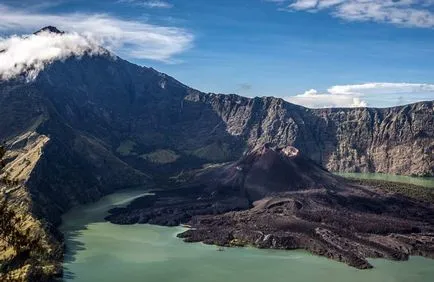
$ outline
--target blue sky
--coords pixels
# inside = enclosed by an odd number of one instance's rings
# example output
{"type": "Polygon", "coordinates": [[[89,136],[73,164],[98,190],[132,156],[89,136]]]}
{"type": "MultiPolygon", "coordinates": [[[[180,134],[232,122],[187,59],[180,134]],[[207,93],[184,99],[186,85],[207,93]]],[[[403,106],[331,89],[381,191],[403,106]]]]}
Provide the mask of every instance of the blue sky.
{"type": "MultiPolygon", "coordinates": [[[[17,17],[0,15],[0,33],[4,36],[27,33],[45,21],[39,19],[20,24],[17,18],[33,15],[49,15],[45,24],[62,25],[64,29],[75,31],[74,24],[67,25],[69,17],[99,15],[108,18],[106,25],[121,23],[121,28],[131,29],[135,32],[149,32],[148,28],[154,28],[159,36],[159,28],[169,28],[162,31],[165,38],[154,44],[144,40],[134,46],[126,39],[111,46],[117,54],[137,64],[149,66],[173,76],[185,84],[206,92],[235,93],[247,96],[275,96],[312,107],[365,105],[374,106],[389,106],[422,100],[434,100],[434,0],[405,0],[401,1],[383,0],[234,0],[166,0],[107,0],[19,1],[2,0],[2,9],[17,17]],[[131,22],[151,25],[147,27],[130,27],[131,22]]],[[[98,25],[90,21],[92,31],[98,33],[98,25]]],[[[135,34],[132,38],[144,38],[147,34],[135,34]]],[[[79,32],[87,28],[80,26],[79,32]]]]}

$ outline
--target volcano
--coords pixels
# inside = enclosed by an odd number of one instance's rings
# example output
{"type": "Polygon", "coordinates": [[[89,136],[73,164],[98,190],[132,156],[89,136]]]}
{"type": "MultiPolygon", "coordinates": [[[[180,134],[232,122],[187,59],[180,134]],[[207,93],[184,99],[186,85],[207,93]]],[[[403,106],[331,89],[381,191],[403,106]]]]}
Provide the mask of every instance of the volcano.
{"type": "Polygon", "coordinates": [[[114,223],[123,224],[146,223],[165,225],[189,224],[191,229],[178,235],[187,242],[202,242],[226,247],[235,246],[254,246],[260,248],[283,249],[304,249],[312,253],[346,263],[351,266],[362,269],[372,268],[367,258],[386,258],[394,260],[406,260],[411,255],[419,255],[434,258],[434,205],[412,199],[396,194],[390,194],[374,187],[356,184],[332,174],[311,160],[305,157],[295,148],[290,146],[279,148],[266,144],[246,154],[237,161],[229,164],[197,171],[193,177],[176,189],[156,192],[154,196],[146,196],[135,201],[127,207],[112,210],[107,219],[114,223]]]}
{"type": "Polygon", "coordinates": [[[219,187],[234,187],[238,189],[251,201],[257,200],[274,193],[294,191],[309,189],[319,189],[327,187],[332,188],[337,187],[340,178],[332,174],[316,163],[301,154],[299,150],[292,146],[280,147],[274,147],[270,144],[265,144],[244,155],[240,160],[223,168],[214,176],[206,175],[205,178],[217,179],[219,187]]]}

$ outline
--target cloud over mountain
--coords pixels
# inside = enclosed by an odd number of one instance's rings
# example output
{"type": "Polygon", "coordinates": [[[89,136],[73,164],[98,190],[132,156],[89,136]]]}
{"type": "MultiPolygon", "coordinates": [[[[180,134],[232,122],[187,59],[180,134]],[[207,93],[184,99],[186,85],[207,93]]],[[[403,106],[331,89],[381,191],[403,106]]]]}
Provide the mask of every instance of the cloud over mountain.
{"type": "Polygon", "coordinates": [[[381,107],[387,107],[401,105],[421,101],[434,99],[434,84],[406,83],[366,83],[364,84],[342,85],[337,85],[329,88],[326,92],[322,93],[314,89],[309,90],[302,94],[291,96],[286,98],[287,101],[297,104],[312,108],[339,107],[366,107],[370,105],[375,105],[381,107]]]}
{"type": "Polygon", "coordinates": [[[286,100],[292,103],[301,105],[306,107],[313,108],[339,107],[367,107],[367,103],[358,97],[351,95],[340,94],[324,93],[319,93],[316,89],[311,89],[303,93],[298,95],[287,97],[286,100]]]}
{"type": "Polygon", "coordinates": [[[81,56],[86,53],[90,55],[101,54],[107,51],[100,47],[97,42],[76,33],[60,34],[46,31],[26,36],[13,36],[9,38],[0,40],[0,79],[5,80],[13,78],[21,74],[23,74],[30,80],[35,78],[40,71],[44,69],[45,65],[55,60],[60,60],[65,59],[71,56],[81,56]]]}

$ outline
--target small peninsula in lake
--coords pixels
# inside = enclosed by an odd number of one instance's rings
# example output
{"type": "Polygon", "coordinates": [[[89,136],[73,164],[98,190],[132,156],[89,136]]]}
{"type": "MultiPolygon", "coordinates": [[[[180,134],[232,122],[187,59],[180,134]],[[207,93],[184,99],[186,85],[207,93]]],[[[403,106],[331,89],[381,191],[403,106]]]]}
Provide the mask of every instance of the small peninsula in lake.
{"type": "Polygon", "coordinates": [[[394,260],[407,260],[410,255],[415,255],[434,258],[434,207],[432,203],[432,193],[422,194],[419,198],[406,195],[404,191],[418,189],[407,184],[366,182],[346,179],[332,174],[317,164],[305,157],[294,146],[281,148],[263,145],[246,154],[239,161],[219,166],[212,166],[195,172],[177,183],[178,187],[161,191],[155,191],[155,195],[149,195],[135,200],[126,207],[112,209],[106,219],[114,223],[121,224],[147,223],[171,226],[187,224],[192,228],[178,235],[187,242],[201,242],[229,247],[242,246],[287,250],[304,249],[314,254],[330,258],[360,269],[373,268],[366,258],[384,258],[394,260]]]}

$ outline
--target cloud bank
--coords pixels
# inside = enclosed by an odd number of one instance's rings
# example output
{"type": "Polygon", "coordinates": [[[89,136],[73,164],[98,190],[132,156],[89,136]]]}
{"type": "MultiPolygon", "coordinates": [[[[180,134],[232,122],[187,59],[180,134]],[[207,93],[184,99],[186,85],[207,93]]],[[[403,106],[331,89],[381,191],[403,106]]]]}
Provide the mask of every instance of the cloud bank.
{"type": "Polygon", "coordinates": [[[372,105],[379,107],[388,107],[402,105],[421,101],[434,99],[434,84],[402,83],[365,83],[367,84],[343,85],[337,85],[329,88],[326,92],[322,93],[314,89],[309,90],[302,94],[292,96],[285,98],[289,102],[311,108],[340,107],[366,107],[372,105]]]}
{"type": "Polygon", "coordinates": [[[89,38],[84,37],[76,33],[64,34],[58,34],[47,32],[41,32],[36,35],[24,36],[15,36],[5,39],[0,39],[0,80],[7,80],[15,77],[19,75],[24,74],[28,80],[34,79],[40,71],[44,69],[45,65],[56,60],[62,60],[72,56],[81,56],[85,54],[92,55],[106,53],[107,51],[99,46],[99,44],[89,38]]]}
{"type": "Polygon", "coordinates": [[[434,0],[268,0],[266,1],[278,3],[281,7],[281,10],[296,11],[304,11],[311,12],[326,11],[335,17],[350,21],[367,21],[388,23],[401,26],[427,28],[434,28],[434,12],[431,11],[434,6],[434,0]]]}
{"type": "Polygon", "coordinates": [[[129,58],[156,60],[166,62],[174,62],[173,57],[185,51],[191,47],[194,37],[191,33],[182,28],[161,26],[130,20],[125,20],[105,14],[88,14],[78,13],[57,15],[44,13],[30,12],[23,10],[13,9],[7,6],[0,4],[0,32],[6,33],[15,32],[33,32],[45,26],[52,25],[57,27],[62,30],[69,32],[75,32],[86,38],[90,38],[105,48],[121,56],[129,58]]]}

